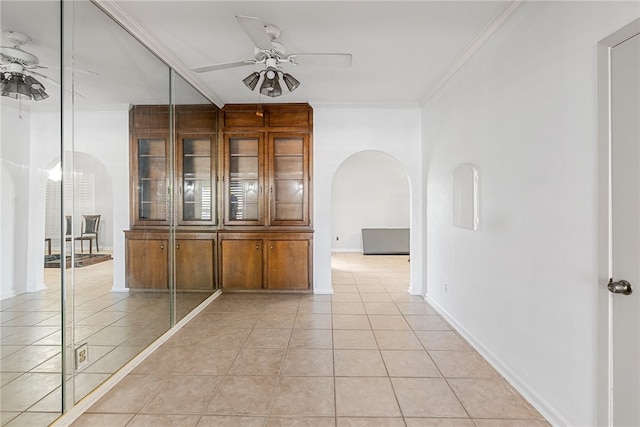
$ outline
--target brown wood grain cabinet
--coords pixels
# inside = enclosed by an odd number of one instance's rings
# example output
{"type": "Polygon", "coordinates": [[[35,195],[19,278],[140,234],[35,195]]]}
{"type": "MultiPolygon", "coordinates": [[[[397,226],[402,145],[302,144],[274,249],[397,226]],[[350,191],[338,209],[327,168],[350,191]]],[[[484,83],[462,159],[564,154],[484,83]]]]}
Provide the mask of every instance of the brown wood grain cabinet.
{"type": "Polygon", "coordinates": [[[147,289],[168,289],[168,240],[162,236],[148,236],[143,233],[136,233],[132,235],[131,232],[125,232],[126,238],[125,259],[126,277],[128,288],[147,289]]]}
{"type": "Polygon", "coordinates": [[[220,121],[223,134],[223,223],[219,232],[220,282],[223,289],[252,290],[308,291],[312,289],[312,238],[313,234],[312,207],[312,146],[313,112],[308,104],[241,104],[224,106],[220,121]]]}
{"type": "Polygon", "coordinates": [[[199,239],[177,238],[175,255],[176,263],[176,288],[180,290],[213,290],[215,287],[215,254],[216,240],[213,238],[214,234],[208,233],[201,234],[199,239]]]}
{"type": "Polygon", "coordinates": [[[221,269],[220,278],[223,289],[232,290],[288,290],[305,291],[311,289],[311,258],[312,234],[299,232],[219,232],[221,269]]]}
{"type": "Polygon", "coordinates": [[[170,225],[170,190],[174,188],[174,198],[177,214],[177,225],[193,225],[214,226],[217,221],[217,136],[218,109],[214,106],[202,105],[175,106],[175,120],[174,147],[170,146],[171,136],[169,122],[170,117],[167,106],[149,106],[143,105],[133,107],[130,111],[130,159],[131,181],[130,194],[131,204],[130,215],[132,228],[166,226],[170,225]]]}
{"type": "MultiPolygon", "coordinates": [[[[169,289],[169,245],[170,240],[168,231],[159,230],[129,230],[125,232],[127,284],[130,288],[164,290],[169,289]]],[[[175,250],[176,290],[214,290],[215,284],[216,233],[182,233],[176,233],[175,250]]]]}
{"type": "Polygon", "coordinates": [[[221,109],[207,105],[176,106],[173,111],[166,106],[134,106],[130,113],[130,159],[131,183],[130,230],[125,231],[127,286],[136,289],[169,289],[169,257],[174,256],[176,285],[177,290],[213,290],[308,291],[312,290],[313,185],[312,157],[313,109],[307,104],[230,104],[221,109]]]}
{"type": "Polygon", "coordinates": [[[305,290],[310,288],[311,280],[309,272],[311,250],[311,239],[300,236],[291,240],[280,240],[270,239],[266,241],[265,250],[267,253],[267,277],[266,284],[268,289],[276,289],[283,290],[288,289],[305,290]]]}
{"type": "Polygon", "coordinates": [[[130,169],[131,173],[130,202],[130,218],[131,230],[125,231],[126,249],[126,282],[128,287],[134,289],[169,289],[169,244],[176,245],[172,249],[175,256],[175,281],[177,290],[215,290],[217,265],[216,230],[218,215],[218,129],[219,109],[212,105],[176,105],[171,113],[169,106],[139,105],[130,109],[130,169]],[[170,226],[175,233],[175,239],[170,238],[170,226]],[[170,120],[175,120],[172,127],[170,120]]]}
{"type": "Polygon", "coordinates": [[[223,129],[224,163],[224,226],[269,227],[286,227],[311,228],[311,158],[312,110],[307,104],[279,104],[275,105],[227,105],[221,110],[223,129]]]}
{"type": "Polygon", "coordinates": [[[263,250],[264,244],[262,240],[249,237],[245,238],[231,237],[220,237],[220,274],[222,289],[248,290],[263,289],[263,250]]]}

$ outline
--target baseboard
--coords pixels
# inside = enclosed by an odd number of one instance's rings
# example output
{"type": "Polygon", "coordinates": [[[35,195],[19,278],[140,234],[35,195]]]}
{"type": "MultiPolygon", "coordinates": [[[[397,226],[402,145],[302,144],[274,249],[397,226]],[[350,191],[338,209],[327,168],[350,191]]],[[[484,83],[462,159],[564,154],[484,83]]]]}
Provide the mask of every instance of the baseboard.
{"type": "Polygon", "coordinates": [[[515,389],[553,426],[571,426],[572,424],[564,417],[559,413],[525,381],[516,374],[498,357],[488,348],[478,340],[463,326],[454,319],[447,311],[428,295],[423,295],[424,299],[461,335],[479,354],[483,356],[488,363],[500,373],[511,386],[515,389]]]}
{"type": "Polygon", "coordinates": [[[109,391],[114,387],[128,374],[132,371],[157,349],[219,296],[222,292],[218,290],[195,308],[166,332],[116,372],[97,388],[82,399],[67,412],[60,416],[50,427],[68,427],[109,391]]]}
{"type": "Polygon", "coordinates": [[[360,253],[363,251],[359,248],[350,248],[352,249],[346,248],[342,248],[334,249],[332,248],[331,252],[334,253],[360,253]]]}
{"type": "Polygon", "coordinates": [[[20,294],[15,291],[16,290],[12,290],[11,292],[4,294],[1,296],[0,297],[0,301],[7,299],[12,298],[20,294]]]}

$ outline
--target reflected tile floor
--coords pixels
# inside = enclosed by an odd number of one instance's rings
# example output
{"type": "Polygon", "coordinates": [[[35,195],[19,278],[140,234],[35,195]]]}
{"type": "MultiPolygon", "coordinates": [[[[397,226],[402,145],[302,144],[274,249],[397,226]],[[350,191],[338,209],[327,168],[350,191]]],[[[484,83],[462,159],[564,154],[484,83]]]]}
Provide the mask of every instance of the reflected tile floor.
{"type": "Polygon", "coordinates": [[[335,295],[224,293],[151,355],[76,421],[72,426],[264,426],[268,427],[283,426],[409,426],[550,426],[541,416],[420,297],[408,295],[408,259],[401,256],[366,257],[359,254],[335,254],[332,258],[332,279],[335,295]]]}
{"type": "MultiPolygon", "coordinates": [[[[46,290],[24,294],[0,301],[0,426],[47,426],[60,415],[62,403],[61,392],[62,376],[60,294],[60,269],[45,269],[46,290]]],[[[67,319],[73,319],[75,339],[77,343],[88,342],[90,364],[68,380],[67,388],[77,401],[103,382],[113,373],[166,331],[169,326],[169,301],[167,293],[132,292],[128,293],[111,293],[113,260],[81,268],[75,270],[77,286],[73,295],[75,309],[74,318],[67,314],[67,319]]],[[[207,293],[178,294],[177,317],[181,318],[208,297],[207,293]]],[[[69,362],[66,373],[73,373],[73,365],[69,362]]]]}

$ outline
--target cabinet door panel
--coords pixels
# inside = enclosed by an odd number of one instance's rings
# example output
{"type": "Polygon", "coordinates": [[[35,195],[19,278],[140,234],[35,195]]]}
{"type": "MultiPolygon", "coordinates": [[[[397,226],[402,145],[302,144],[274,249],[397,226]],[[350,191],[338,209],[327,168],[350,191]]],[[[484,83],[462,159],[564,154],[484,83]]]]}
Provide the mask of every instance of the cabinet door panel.
{"type": "Polygon", "coordinates": [[[212,225],[216,223],[216,214],[215,202],[217,198],[216,193],[214,142],[211,135],[178,135],[179,145],[178,160],[180,183],[179,191],[181,196],[179,213],[180,213],[179,221],[180,225],[201,225],[208,224],[212,225]]]}
{"type": "Polygon", "coordinates": [[[252,134],[250,135],[226,135],[225,140],[225,224],[234,225],[262,225],[264,221],[262,211],[262,206],[264,198],[263,187],[263,138],[261,134],[252,134]]]}
{"type": "Polygon", "coordinates": [[[210,290],[214,288],[214,240],[194,240],[178,239],[176,243],[176,289],[205,289],[210,290]]]}
{"type": "Polygon", "coordinates": [[[127,240],[126,255],[127,275],[126,280],[129,288],[158,289],[168,289],[168,259],[167,257],[168,249],[166,240],[127,240]]]}
{"type": "Polygon", "coordinates": [[[263,276],[263,253],[261,240],[221,240],[221,279],[222,287],[228,289],[257,289],[262,288],[263,276]]]}
{"type": "Polygon", "coordinates": [[[272,240],[267,242],[268,260],[268,289],[309,289],[309,240],[272,240]]]}
{"type": "Polygon", "coordinates": [[[134,204],[137,208],[132,219],[135,225],[153,225],[167,223],[167,212],[166,207],[168,158],[167,151],[167,140],[166,136],[145,135],[136,137],[134,141],[134,153],[135,159],[133,172],[136,177],[136,184],[133,192],[134,204]]]}
{"type": "Polygon", "coordinates": [[[270,134],[269,138],[270,206],[270,225],[309,225],[309,181],[308,136],[304,134],[270,134]]]}

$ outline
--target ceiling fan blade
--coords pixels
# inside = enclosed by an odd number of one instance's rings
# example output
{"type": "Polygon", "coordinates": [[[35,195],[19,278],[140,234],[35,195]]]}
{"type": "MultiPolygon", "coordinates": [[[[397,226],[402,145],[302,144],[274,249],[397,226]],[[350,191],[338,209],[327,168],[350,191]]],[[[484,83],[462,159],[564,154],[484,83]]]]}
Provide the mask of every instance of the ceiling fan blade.
{"type": "MultiPolygon", "coordinates": [[[[74,73],[88,74],[90,75],[99,76],[99,73],[94,71],[82,68],[73,67],[65,67],[65,70],[70,71],[68,70],[73,70],[74,73]]],[[[50,69],[59,70],[60,68],[59,66],[53,65],[33,65],[35,66],[26,67],[24,67],[30,70],[37,69],[50,69]]]]}
{"type": "Polygon", "coordinates": [[[263,50],[270,50],[274,48],[271,39],[265,30],[265,24],[260,19],[252,17],[237,15],[236,18],[245,31],[251,39],[256,47],[263,50]]]}
{"type": "Polygon", "coordinates": [[[248,65],[252,65],[258,62],[254,60],[240,60],[242,61],[237,61],[210,65],[197,67],[190,69],[196,73],[200,73],[218,70],[238,67],[248,65]]]}
{"type": "Polygon", "coordinates": [[[294,64],[307,65],[341,67],[351,67],[352,63],[352,55],[345,53],[296,53],[288,56],[288,60],[294,64]]]}
{"type": "MultiPolygon", "coordinates": [[[[61,88],[61,85],[57,81],[50,78],[43,74],[36,72],[32,70],[28,70],[28,74],[31,74],[36,75],[44,79],[50,84],[58,88],[61,88]]],[[[75,91],[73,93],[74,95],[79,97],[85,99],[85,96],[75,91]]],[[[66,93],[71,94],[71,90],[65,90],[66,93]]]]}
{"type": "Polygon", "coordinates": [[[49,83],[56,87],[60,88],[62,86],[57,81],[52,79],[45,75],[38,72],[32,70],[28,70],[28,74],[36,75],[44,79],[49,83]]]}

